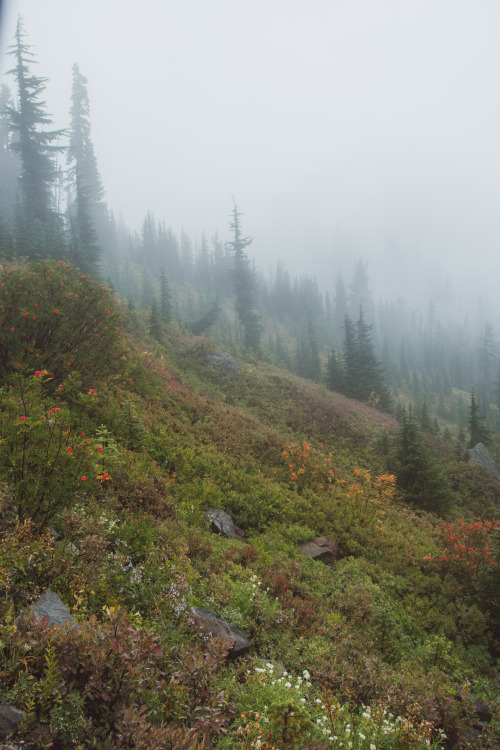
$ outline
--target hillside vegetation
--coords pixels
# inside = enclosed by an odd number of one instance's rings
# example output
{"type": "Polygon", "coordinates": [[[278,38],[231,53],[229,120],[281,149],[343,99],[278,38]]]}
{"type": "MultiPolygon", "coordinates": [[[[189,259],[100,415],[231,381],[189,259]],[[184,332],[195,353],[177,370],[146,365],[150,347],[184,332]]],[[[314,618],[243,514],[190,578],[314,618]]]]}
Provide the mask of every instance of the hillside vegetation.
{"type": "Polygon", "coordinates": [[[176,748],[353,748],[360,750],[437,747],[494,747],[499,727],[498,685],[495,681],[500,633],[498,596],[500,540],[495,520],[500,514],[500,485],[480,469],[465,464],[450,445],[427,436],[425,448],[446,479],[452,495],[443,518],[428,511],[401,488],[393,474],[401,428],[394,418],[254,358],[239,357],[240,372],[220,372],[207,358],[218,349],[212,340],[190,335],[173,322],[163,327],[162,346],[148,336],[109,291],[66,263],[44,262],[2,271],[0,310],[0,477],[2,481],[0,557],[0,703],[18,706],[25,715],[14,742],[35,737],[39,748],[176,748]],[[192,614],[195,607],[207,608],[246,633],[252,645],[248,655],[233,660],[226,644],[200,631],[192,614]],[[33,618],[28,608],[47,589],[59,594],[79,628],[52,627],[33,618]],[[298,544],[322,535],[334,539],[339,551],[328,564],[303,556],[298,544]],[[228,539],[211,532],[205,511],[222,507],[242,530],[245,538],[228,539]],[[493,719],[477,730],[476,699],[489,705],[493,719]]]}

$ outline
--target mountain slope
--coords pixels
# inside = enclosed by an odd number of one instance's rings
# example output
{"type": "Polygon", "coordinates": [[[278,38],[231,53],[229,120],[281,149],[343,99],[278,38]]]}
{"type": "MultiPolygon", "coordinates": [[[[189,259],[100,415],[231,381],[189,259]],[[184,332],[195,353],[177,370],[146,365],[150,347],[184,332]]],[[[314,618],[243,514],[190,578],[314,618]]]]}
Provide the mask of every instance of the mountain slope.
{"type": "MultiPolygon", "coordinates": [[[[220,373],[207,358],[217,346],[171,326],[164,345],[149,353],[122,335],[119,306],[108,293],[60,264],[44,264],[3,273],[2,334],[10,341],[2,366],[0,467],[3,484],[0,553],[2,624],[0,703],[17,705],[26,715],[18,736],[40,731],[46,747],[144,748],[329,747],[386,748],[444,746],[442,735],[472,730],[475,709],[463,686],[495,708],[493,684],[495,643],[495,528],[485,520],[463,523],[408,508],[395,493],[394,477],[385,473],[386,443],[398,428],[392,418],[265,364],[239,357],[240,372],[220,373]],[[226,659],[227,646],[198,632],[192,609],[202,606],[244,631],[252,642],[249,657],[226,659]],[[77,631],[53,630],[29,618],[21,629],[14,619],[47,588],[59,594],[80,627],[77,631]],[[203,513],[223,507],[243,530],[244,541],[214,535],[203,513]],[[303,555],[299,543],[322,536],[333,538],[339,554],[326,564],[303,555]],[[44,347],[32,346],[38,321],[52,331],[44,347]],[[77,320],[79,347],[60,350],[77,320]],[[94,299],[104,302],[99,316],[94,299]],[[107,347],[94,346],[104,335],[107,347]]],[[[481,732],[483,745],[492,747],[496,718],[481,732]]],[[[479,473],[473,493],[480,496],[485,486],[479,473]]]]}

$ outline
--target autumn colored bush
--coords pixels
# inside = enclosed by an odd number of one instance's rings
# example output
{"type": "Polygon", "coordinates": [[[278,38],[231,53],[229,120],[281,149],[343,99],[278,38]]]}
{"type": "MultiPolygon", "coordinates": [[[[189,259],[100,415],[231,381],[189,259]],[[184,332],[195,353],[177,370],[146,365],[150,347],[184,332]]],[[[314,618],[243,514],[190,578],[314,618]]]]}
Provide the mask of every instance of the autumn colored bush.
{"type": "Polygon", "coordinates": [[[0,373],[4,381],[17,372],[28,373],[44,369],[50,373],[52,380],[51,388],[56,388],[72,370],[78,370],[87,387],[94,387],[110,374],[115,374],[121,369],[124,352],[119,305],[108,290],[88,277],[75,271],[70,263],[43,261],[38,263],[0,270],[0,373]]]}
{"type": "Polygon", "coordinates": [[[11,385],[0,388],[0,476],[14,486],[16,505],[20,519],[31,518],[41,528],[65,507],[72,504],[76,494],[95,491],[99,483],[107,479],[107,472],[99,472],[99,464],[102,459],[103,448],[95,438],[81,431],[81,422],[68,406],[53,396],[44,394],[44,385],[49,378],[48,371],[42,370],[26,375],[16,374],[11,385]]]}

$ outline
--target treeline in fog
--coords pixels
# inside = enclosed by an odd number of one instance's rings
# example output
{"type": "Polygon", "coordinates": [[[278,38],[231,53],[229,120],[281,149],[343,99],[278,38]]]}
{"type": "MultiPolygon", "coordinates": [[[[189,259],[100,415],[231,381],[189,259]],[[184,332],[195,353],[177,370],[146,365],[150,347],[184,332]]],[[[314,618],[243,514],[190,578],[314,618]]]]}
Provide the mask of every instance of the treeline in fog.
{"type": "Polygon", "coordinates": [[[494,320],[488,320],[480,308],[462,310],[452,318],[439,316],[433,299],[423,299],[420,311],[407,304],[403,287],[397,300],[381,300],[371,288],[368,265],[360,258],[350,279],[333,267],[334,286],[326,291],[311,274],[292,278],[286,267],[286,247],[275,247],[275,257],[284,258],[267,274],[254,267],[249,254],[251,216],[244,216],[236,202],[228,205],[228,218],[219,229],[194,238],[147,211],[139,231],[128,228],[125,217],[117,221],[106,201],[92,140],[87,80],[77,64],[73,65],[68,129],[55,129],[44,96],[46,78],[35,73],[36,59],[19,20],[11,49],[12,67],[0,92],[0,253],[5,260],[52,258],[71,262],[83,272],[108,282],[129,304],[131,327],[136,319],[146,321],[153,339],[162,342],[174,324],[201,336],[211,336],[232,351],[245,348],[303,377],[326,383],[327,387],[401,416],[410,403],[424,430],[448,434],[451,427],[459,437],[470,416],[471,392],[488,429],[497,432],[500,401],[500,345],[494,320]]]}

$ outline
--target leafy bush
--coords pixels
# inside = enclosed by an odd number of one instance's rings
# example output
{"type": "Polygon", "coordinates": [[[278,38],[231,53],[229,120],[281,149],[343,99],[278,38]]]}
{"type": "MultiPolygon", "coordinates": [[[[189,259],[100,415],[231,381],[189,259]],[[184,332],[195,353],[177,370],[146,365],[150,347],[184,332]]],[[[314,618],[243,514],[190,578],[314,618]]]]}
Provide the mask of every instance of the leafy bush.
{"type": "Polygon", "coordinates": [[[54,388],[64,380],[71,368],[78,371],[83,379],[93,387],[104,378],[119,371],[124,350],[120,331],[121,317],[117,302],[112,297],[109,290],[73,269],[70,263],[42,261],[28,266],[0,271],[0,373],[4,380],[19,371],[30,373],[44,368],[52,375],[54,388]]]}

